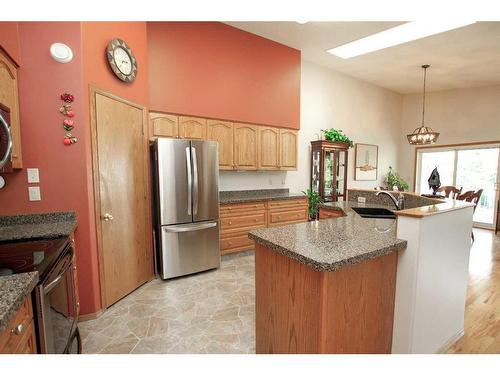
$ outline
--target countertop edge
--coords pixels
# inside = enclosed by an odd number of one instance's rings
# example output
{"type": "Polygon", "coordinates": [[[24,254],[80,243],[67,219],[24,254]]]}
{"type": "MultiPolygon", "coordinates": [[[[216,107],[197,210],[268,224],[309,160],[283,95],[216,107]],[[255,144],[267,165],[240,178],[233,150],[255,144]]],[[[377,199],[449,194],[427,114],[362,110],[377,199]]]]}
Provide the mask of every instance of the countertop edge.
{"type": "Polygon", "coordinates": [[[305,196],[297,195],[295,196],[291,195],[293,196],[279,197],[258,197],[240,198],[223,200],[219,199],[219,205],[230,204],[244,203],[255,202],[263,202],[277,200],[282,200],[303,199],[307,199],[307,197],[305,196]]]}
{"type": "Polygon", "coordinates": [[[435,215],[453,211],[459,210],[470,207],[474,207],[474,203],[468,202],[454,201],[457,203],[446,202],[414,208],[397,211],[395,209],[394,214],[397,216],[402,216],[418,218],[422,218],[435,215]]]}
{"type": "Polygon", "coordinates": [[[332,264],[328,263],[321,263],[296,253],[286,248],[263,239],[249,232],[248,237],[257,243],[281,254],[291,259],[293,259],[319,272],[332,272],[344,267],[356,264],[382,256],[383,256],[395,251],[400,251],[406,249],[408,241],[396,239],[397,242],[391,245],[363,254],[336,262],[332,264]]]}
{"type": "MultiPolygon", "coordinates": [[[[6,328],[10,321],[17,312],[26,298],[29,296],[37,284],[39,280],[39,276],[37,271],[32,272],[25,273],[30,275],[30,279],[28,284],[24,286],[22,292],[18,293],[18,296],[10,304],[8,308],[6,313],[0,318],[0,333],[6,328]]],[[[22,275],[21,273],[16,275],[22,275]]]]}

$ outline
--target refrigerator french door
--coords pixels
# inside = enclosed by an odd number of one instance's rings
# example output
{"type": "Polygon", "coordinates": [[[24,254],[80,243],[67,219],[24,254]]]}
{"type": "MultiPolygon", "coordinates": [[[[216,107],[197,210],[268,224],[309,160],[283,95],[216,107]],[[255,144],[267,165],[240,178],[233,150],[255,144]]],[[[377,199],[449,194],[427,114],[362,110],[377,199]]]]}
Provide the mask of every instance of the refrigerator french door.
{"type": "Polygon", "coordinates": [[[157,257],[157,269],[162,280],[220,267],[219,228],[218,154],[218,142],[159,138],[152,143],[152,159],[154,183],[154,196],[155,230],[157,257]]]}

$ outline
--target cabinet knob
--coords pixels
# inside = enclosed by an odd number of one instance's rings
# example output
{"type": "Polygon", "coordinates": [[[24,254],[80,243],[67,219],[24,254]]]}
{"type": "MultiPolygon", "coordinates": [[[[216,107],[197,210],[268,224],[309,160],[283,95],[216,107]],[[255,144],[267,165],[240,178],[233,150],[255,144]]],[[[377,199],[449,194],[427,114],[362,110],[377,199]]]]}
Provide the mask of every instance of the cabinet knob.
{"type": "Polygon", "coordinates": [[[229,225],[232,225],[232,221],[229,221],[229,225]]]}
{"type": "Polygon", "coordinates": [[[258,222],[259,220],[260,219],[255,219],[255,222],[258,222]]]}
{"type": "Polygon", "coordinates": [[[18,325],[11,331],[11,332],[16,335],[20,335],[24,332],[25,328],[23,324],[22,323],[18,325]]]}
{"type": "Polygon", "coordinates": [[[110,221],[114,219],[114,217],[109,213],[105,213],[103,216],[103,220],[106,221],[110,221]]]}

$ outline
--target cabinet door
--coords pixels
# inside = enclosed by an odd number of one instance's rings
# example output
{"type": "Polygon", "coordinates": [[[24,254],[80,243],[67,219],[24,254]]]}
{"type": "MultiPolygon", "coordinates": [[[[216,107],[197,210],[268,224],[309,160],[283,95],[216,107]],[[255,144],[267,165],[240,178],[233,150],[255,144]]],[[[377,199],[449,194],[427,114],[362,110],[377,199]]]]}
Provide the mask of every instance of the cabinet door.
{"type": "Polygon", "coordinates": [[[269,127],[259,127],[258,133],[259,135],[258,141],[259,157],[259,169],[279,169],[279,152],[280,130],[275,128],[269,127]]]}
{"type": "Polygon", "coordinates": [[[233,127],[233,123],[224,121],[216,120],[208,120],[207,125],[207,139],[217,141],[219,144],[219,168],[225,170],[232,170],[234,167],[233,148],[234,134],[233,127]]]}
{"type": "Polygon", "coordinates": [[[298,132],[293,130],[285,129],[280,129],[279,153],[280,157],[280,169],[287,170],[297,170],[297,150],[298,132]]]}
{"type": "Polygon", "coordinates": [[[174,138],[178,138],[179,134],[178,120],[178,116],[160,113],[151,112],[150,114],[151,136],[157,136],[174,138]]]}
{"type": "Polygon", "coordinates": [[[179,116],[179,137],[181,138],[199,140],[206,140],[207,130],[207,120],[202,118],[182,116],[179,116]]]}
{"type": "Polygon", "coordinates": [[[22,168],[21,137],[19,114],[17,74],[17,68],[13,62],[0,50],[0,103],[9,108],[10,112],[10,123],[13,143],[12,154],[12,167],[17,169],[22,168]]]}
{"type": "Polygon", "coordinates": [[[245,170],[253,170],[257,169],[258,149],[258,127],[253,125],[245,124],[234,124],[234,159],[236,169],[245,170]]]}

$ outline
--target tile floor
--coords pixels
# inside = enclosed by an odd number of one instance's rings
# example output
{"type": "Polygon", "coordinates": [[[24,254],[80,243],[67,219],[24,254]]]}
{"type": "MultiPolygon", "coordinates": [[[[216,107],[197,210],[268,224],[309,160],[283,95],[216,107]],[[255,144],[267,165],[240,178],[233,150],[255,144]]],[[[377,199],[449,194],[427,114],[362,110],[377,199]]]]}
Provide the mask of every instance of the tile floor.
{"type": "MultiPolygon", "coordinates": [[[[221,269],[165,282],[156,279],[145,285],[110,308],[98,319],[80,323],[84,353],[255,353],[254,327],[255,323],[254,300],[254,256],[252,252],[222,257],[221,269]]],[[[500,234],[496,236],[492,231],[474,229],[476,239],[471,250],[468,294],[465,318],[465,335],[447,353],[500,353],[500,234]]]]}
{"type": "Polygon", "coordinates": [[[84,353],[112,353],[116,354],[137,353],[255,353],[254,327],[255,323],[254,258],[253,251],[223,257],[220,269],[169,281],[153,280],[114,305],[97,319],[80,323],[84,353]]]}

